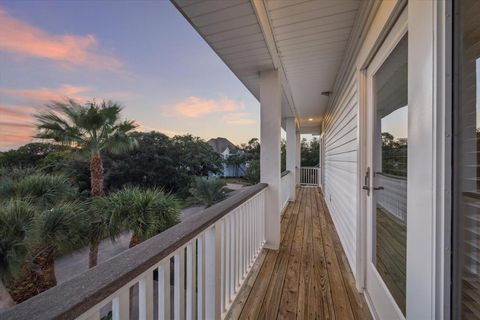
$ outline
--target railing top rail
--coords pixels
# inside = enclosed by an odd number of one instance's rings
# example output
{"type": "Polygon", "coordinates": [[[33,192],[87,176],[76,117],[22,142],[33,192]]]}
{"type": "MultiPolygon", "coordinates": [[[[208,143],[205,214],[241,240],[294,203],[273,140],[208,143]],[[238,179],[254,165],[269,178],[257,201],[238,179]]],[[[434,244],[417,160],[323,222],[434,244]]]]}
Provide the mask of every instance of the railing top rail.
{"type": "Polygon", "coordinates": [[[302,166],[299,168],[304,169],[319,169],[319,167],[315,166],[302,166]]]}
{"type": "Polygon", "coordinates": [[[260,183],[204,210],[201,214],[191,217],[148,240],[79,275],[74,278],[59,285],[7,310],[0,314],[0,319],[72,319],[79,316],[117,291],[123,286],[143,273],[192,239],[227,214],[266,188],[268,184],[260,183]]]}
{"type": "Polygon", "coordinates": [[[290,170],[286,170],[282,172],[281,173],[281,177],[283,177],[289,174],[290,172],[290,170]]]}

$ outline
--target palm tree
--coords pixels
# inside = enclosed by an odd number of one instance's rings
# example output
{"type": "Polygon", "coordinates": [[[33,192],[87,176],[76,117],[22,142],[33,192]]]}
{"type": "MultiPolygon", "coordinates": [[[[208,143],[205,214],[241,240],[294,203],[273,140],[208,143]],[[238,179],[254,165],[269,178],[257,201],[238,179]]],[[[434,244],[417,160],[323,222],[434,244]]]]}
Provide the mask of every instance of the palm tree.
{"type": "Polygon", "coordinates": [[[78,202],[64,202],[49,209],[45,210],[36,216],[33,235],[31,239],[32,257],[32,262],[40,269],[42,276],[41,291],[49,289],[57,284],[54,266],[54,260],[60,254],[68,252],[82,247],[89,242],[84,236],[89,225],[84,205],[78,202]]]}
{"type": "Polygon", "coordinates": [[[163,231],[179,222],[179,213],[177,201],[171,194],[166,194],[158,189],[143,189],[136,187],[130,187],[111,194],[107,197],[103,198],[102,210],[109,212],[113,225],[119,225],[123,223],[124,229],[132,231],[129,247],[132,247],[145,240],[163,231]]]}
{"type": "Polygon", "coordinates": [[[216,177],[196,177],[189,191],[192,195],[194,199],[208,207],[219,201],[223,200],[226,196],[225,182],[220,179],[216,177]]]}
{"type": "Polygon", "coordinates": [[[21,302],[38,293],[37,285],[40,280],[40,274],[36,273],[26,261],[29,250],[27,243],[27,239],[33,226],[35,211],[34,207],[29,201],[18,199],[11,199],[2,203],[0,207],[0,270],[1,280],[5,285],[9,293],[15,302],[21,302]]]}
{"type": "MultiPolygon", "coordinates": [[[[104,178],[102,152],[107,150],[113,153],[122,153],[136,146],[136,140],[128,134],[137,127],[133,121],[120,121],[120,113],[123,107],[113,102],[109,101],[98,104],[94,101],[81,105],[70,99],[65,102],[53,102],[48,105],[48,110],[36,115],[38,132],[36,138],[51,140],[78,148],[90,153],[90,180],[92,197],[98,197],[103,195],[103,182],[104,178]]],[[[90,247],[90,253],[89,267],[96,265],[96,252],[98,252],[98,246],[94,245],[90,247]]]]}

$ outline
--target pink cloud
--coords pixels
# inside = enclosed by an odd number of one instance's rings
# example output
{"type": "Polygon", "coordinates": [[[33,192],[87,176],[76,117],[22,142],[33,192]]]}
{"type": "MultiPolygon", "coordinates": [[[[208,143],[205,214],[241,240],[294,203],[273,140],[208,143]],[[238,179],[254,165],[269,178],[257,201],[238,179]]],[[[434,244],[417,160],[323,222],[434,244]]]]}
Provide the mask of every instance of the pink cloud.
{"type": "Polygon", "coordinates": [[[99,45],[95,36],[90,34],[82,36],[76,35],[53,35],[27,23],[14,18],[8,15],[6,11],[0,7],[0,50],[6,51],[17,55],[47,59],[75,66],[88,66],[100,69],[104,69],[117,70],[122,68],[123,64],[120,60],[109,55],[99,53],[99,45]]]}
{"type": "Polygon", "coordinates": [[[238,113],[233,113],[225,114],[222,118],[223,121],[228,124],[237,125],[250,125],[255,123],[256,121],[252,119],[250,114],[248,113],[240,112],[238,113]]]}
{"type": "Polygon", "coordinates": [[[82,100],[86,100],[87,98],[80,95],[81,94],[92,90],[92,87],[82,86],[74,86],[65,84],[55,89],[47,88],[21,89],[5,88],[0,88],[0,93],[14,98],[37,102],[49,102],[49,101],[62,99],[67,97],[82,100]]]}
{"type": "Polygon", "coordinates": [[[174,111],[179,115],[190,118],[197,118],[214,113],[229,113],[238,111],[243,109],[244,107],[243,103],[227,98],[223,98],[219,100],[202,98],[202,97],[191,96],[177,103],[173,107],[174,111]]]}
{"type": "Polygon", "coordinates": [[[88,99],[80,94],[91,90],[91,87],[83,87],[68,85],[66,84],[54,89],[48,88],[13,89],[13,88],[0,88],[0,96],[4,96],[22,101],[23,105],[17,104],[0,104],[0,149],[7,149],[21,145],[31,141],[35,132],[33,115],[44,107],[44,104],[52,100],[61,100],[67,97],[73,98],[80,101],[84,101],[88,99]],[[31,103],[31,105],[26,105],[26,103],[31,103]]]}

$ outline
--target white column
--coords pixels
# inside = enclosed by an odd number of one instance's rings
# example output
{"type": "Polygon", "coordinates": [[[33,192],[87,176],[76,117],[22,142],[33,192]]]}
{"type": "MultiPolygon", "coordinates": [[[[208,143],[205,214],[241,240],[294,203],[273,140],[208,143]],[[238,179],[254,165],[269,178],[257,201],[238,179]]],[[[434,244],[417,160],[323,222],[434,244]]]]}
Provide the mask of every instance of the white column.
{"type": "Polygon", "coordinates": [[[299,131],[297,131],[296,134],[296,160],[295,164],[297,169],[296,184],[300,185],[300,176],[301,158],[301,135],[299,131]]]}
{"type": "Polygon", "coordinates": [[[287,136],[286,153],[286,169],[290,171],[289,188],[289,200],[294,202],[295,198],[296,174],[297,146],[296,127],[295,118],[286,118],[285,120],[287,136]]]}
{"type": "Polygon", "coordinates": [[[272,249],[279,249],[280,241],[281,188],[280,171],[281,169],[280,160],[281,122],[281,103],[282,99],[280,79],[276,70],[265,71],[260,74],[260,92],[261,114],[261,151],[260,160],[261,182],[269,184],[265,196],[265,234],[266,242],[265,247],[272,249]]]}

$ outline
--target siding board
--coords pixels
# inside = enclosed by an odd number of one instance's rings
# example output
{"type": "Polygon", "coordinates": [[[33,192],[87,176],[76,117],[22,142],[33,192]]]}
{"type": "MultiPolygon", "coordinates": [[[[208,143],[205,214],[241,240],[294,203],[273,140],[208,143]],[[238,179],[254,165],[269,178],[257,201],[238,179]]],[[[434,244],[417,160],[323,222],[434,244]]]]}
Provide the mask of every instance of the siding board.
{"type": "Polygon", "coordinates": [[[355,270],[356,261],[357,203],[357,174],[358,138],[357,134],[358,120],[358,95],[356,79],[353,72],[343,90],[337,98],[335,102],[327,113],[323,124],[325,147],[325,161],[324,165],[325,183],[325,201],[328,207],[351,268],[355,270]]]}

